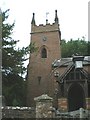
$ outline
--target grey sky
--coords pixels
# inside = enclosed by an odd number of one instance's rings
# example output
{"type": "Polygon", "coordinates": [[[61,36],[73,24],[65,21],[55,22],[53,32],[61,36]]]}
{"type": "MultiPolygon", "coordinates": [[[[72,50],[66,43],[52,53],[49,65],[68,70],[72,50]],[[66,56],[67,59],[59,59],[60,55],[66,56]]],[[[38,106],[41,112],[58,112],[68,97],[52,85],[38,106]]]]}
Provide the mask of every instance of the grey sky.
{"type": "Polygon", "coordinates": [[[47,15],[49,23],[53,24],[55,15],[55,10],[57,9],[59,20],[61,32],[62,36],[60,37],[63,39],[70,40],[70,38],[76,39],[78,38],[82,38],[82,36],[85,36],[87,41],[88,39],[88,0],[3,0],[1,1],[0,2],[2,10],[10,9],[10,16],[8,22],[12,23],[15,19],[16,22],[13,35],[13,38],[17,40],[19,39],[20,41],[20,46],[26,46],[29,44],[30,40],[31,24],[32,14],[34,11],[35,15],[36,23],[37,25],[41,24],[45,24],[46,20],[46,13],[49,12],[48,17],[47,15]]]}

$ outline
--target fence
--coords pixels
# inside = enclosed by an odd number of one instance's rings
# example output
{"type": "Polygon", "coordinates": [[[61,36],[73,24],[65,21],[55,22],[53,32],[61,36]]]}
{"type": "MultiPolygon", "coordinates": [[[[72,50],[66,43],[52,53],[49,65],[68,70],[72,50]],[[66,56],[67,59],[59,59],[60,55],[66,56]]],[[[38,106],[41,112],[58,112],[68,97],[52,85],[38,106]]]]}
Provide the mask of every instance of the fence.
{"type": "Polygon", "coordinates": [[[56,113],[55,117],[56,115],[56,118],[81,118],[88,119],[89,118],[90,120],[90,111],[88,110],[86,110],[82,108],[80,108],[80,109],[75,111],[69,112],[61,112],[57,110],[56,113]]]}

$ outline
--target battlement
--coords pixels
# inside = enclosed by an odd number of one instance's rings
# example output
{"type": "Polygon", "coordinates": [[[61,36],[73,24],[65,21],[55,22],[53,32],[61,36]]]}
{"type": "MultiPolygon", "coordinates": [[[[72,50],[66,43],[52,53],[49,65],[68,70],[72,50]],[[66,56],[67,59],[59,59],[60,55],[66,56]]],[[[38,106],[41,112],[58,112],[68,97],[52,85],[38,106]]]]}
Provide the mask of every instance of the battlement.
{"type": "Polygon", "coordinates": [[[57,10],[55,10],[55,19],[54,20],[55,22],[51,24],[49,22],[48,24],[48,19],[46,19],[46,25],[42,24],[41,23],[38,27],[36,24],[35,19],[35,13],[33,13],[33,15],[31,23],[31,33],[39,33],[46,32],[59,31],[59,20],[57,14],[57,10]]]}
{"type": "Polygon", "coordinates": [[[54,24],[47,23],[46,25],[42,24],[40,24],[37,26],[38,25],[33,25],[31,29],[31,33],[37,33],[40,32],[38,33],[44,32],[48,32],[52,31],[50,32],[55,31],[59,31],[60,29],[59,28],[59,24],[53,23],[54,24]]]}

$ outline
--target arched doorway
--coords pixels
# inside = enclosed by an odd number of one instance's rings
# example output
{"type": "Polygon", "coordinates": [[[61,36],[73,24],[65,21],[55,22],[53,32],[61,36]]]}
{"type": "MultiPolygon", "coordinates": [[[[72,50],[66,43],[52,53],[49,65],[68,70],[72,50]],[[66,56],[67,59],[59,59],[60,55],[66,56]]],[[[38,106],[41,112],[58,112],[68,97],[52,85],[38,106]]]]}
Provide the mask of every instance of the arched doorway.
{"type": "Polygon", "coordinates": [[[68,96],[68,111],[74,111],[79,109],[80,108],[85,108],[85,96],[83,88],[82,89],[81,85],[77,84],[72,84],[70,88],[69,87],[68,96]]]}

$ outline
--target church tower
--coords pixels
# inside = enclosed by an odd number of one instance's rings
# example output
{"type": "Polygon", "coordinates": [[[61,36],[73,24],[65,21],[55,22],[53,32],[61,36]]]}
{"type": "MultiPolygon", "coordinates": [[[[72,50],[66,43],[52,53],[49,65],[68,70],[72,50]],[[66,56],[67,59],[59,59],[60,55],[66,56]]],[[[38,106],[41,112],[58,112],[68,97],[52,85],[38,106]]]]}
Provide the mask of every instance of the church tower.
{"type": "Polygon", "coordinates": [[[38,49],[34,53],[30,54],[29,64],[28,67],[27,84],[27,105],[29,106],[33,106],[35,105],[34,100],[34,98],[43,94],[47,94],[52,97],[54,96],[55,86],[56,83],[55,80],[50,78],[50,75],[52,71],[52,62],[56,59],[60,59],[61,57],[60,43],[61,39],[61,34],[59,26],[59,21],[57,13],[57,10],[55,10],[55,15],[54,24],[49,24],[47,19],[46,21],[46,25],[41,24],[38,26],[36,25],[35,18],[35,13],[33,13],[33,15],[31,23],[31,42],[34,43],[35,43],[35,45],[38,49]]]}

